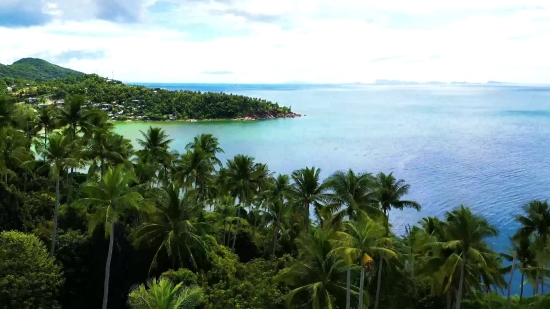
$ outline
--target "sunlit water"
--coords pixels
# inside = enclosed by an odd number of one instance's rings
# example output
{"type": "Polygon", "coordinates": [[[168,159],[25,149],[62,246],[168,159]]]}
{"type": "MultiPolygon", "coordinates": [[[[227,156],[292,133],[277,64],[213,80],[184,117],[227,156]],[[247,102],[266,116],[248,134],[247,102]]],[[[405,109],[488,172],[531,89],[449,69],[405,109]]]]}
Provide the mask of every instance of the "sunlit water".
{"type": "Polygon", "coordinates": [[[422,211],[393,211],[390,216],[396,232],[402,234],[406,224],[414,224],[426,216],[441,216],[461,204],[469,206],[499,228],[501,236],[491,240],[495,249],[505,251],[508,245],[508,238],[517,228],[514,218],[521,210],[521,206],[534,199],[547,199],[550,194],[549,166],[550,162],[550,88],[509,86],[396,86],[236,85],[155,84],[154,87],[235,93],[267,99],[292,108],[296,112],[307,115],[303,118],[242,122],[180,123],[123,123],[117,125],[116,131],[135,141],[149,125],[160,126],[174,139],[171,147],[181,152],[193,137],[202,133],[210,133],[218,137],[225,154],[220,157],[224,160],[238,154],[252,155],[258,162],[267,163],[272,171],[285,174],[306,166],[321,167],[323,178],[340,169],[351,169],[374,173],[391,172],[411,185],[410,198],[422,204],[422,211]]]}

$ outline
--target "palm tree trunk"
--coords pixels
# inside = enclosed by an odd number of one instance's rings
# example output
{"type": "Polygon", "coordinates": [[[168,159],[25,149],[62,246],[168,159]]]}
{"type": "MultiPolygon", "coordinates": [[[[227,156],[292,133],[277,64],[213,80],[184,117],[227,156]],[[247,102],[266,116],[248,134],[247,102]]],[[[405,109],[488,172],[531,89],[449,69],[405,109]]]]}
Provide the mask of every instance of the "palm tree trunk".
{"type": "Polygon", "coordinates": [[[115,224],[113,222],[111,225],[110,232],[110,236],[108,254],[106,263],[105,274],[104,285],[103,300],[102,309],[107,309],[108,296],[109,288],[110,266],[111,262],[113,248],[114,238],[114,228],[115,224]]]}
{"type": "Polygon", "coordinates": [[[520,294],[520,304],[521,302],[523,297],[524,283],[524,274],[525,273],[521,272],[521,277],[520,294]]]}
{"type": "Polygon", "coordinates": [[[236,225],[235,232],[232,245],[232,251],[234,254],[235,250],[235,246],[237,237],[240,224],[240,206],[237,212],[237,221],[236,225]]]}
{"type": "MultiPolygon", "coordinates": [[[[351,296],[350,289],[351,266],[348,265],[347,271],[346,288],[346,309],[350,309],[351,296]]],[[[360,293],[361,295],[361,292],[360,293]]]]}
{"type": "Polygon", "coordinates": [[[4,175],[5,180],[4,181],[7,187],[8,185],[8,176],[7,171],[4,175]]]}
{"type": "Polygon", "coordinates": [[[510,308],[511,291],[511,287],[513,278],[513,275],[515,270],[516,256],[514,256],[511,270],[510,277],[508,284],[508,288],[507,303],[507,307],[510,308]]]}
{"type": "Polygon", "coordinates": [[[378,309],[380,297],[381,281],[382,276],[383,260],[384,262],[383,258],[380,258],[378,273],[377,284],[376,296],[375,301],[375,309],[378,309]]]}
{"type": "Polygon", "coordinates": [[[271,260],[272,262],[275,258],[275,254],[277,245],[278,231],[279,233],[280,224],[279,220],[278,220],[274,235],[274,240],[272,253],[271,260]]]}
{"type": "Polygon", "coordinates": [[[60,187],[59,172],[56,178],[56,188],[55,203],[53,229],[52,235],[52,239],[50,251],[50,256],[53,256],[54,254],[56,241],[58,224],[59,201],[59,185],[60,187]]]}
{"type": "Polygon", "coordinates": [[[467,257],[466,253],[464,253],[461,265],[461,271],[460,275],[459,284],[458,290],[456,298],[456,309],[460,309],[461,303],[461,299],[463,287],[464,282],[465,270],[466,265],[467,257]]]}
{"type": "MultiPolygon", "coordinates": [[[[360,276],[360,282],[359,301],[359,308],[362,309],[363,309],[364,287],[364,279],[365,269],[363,263],[361,263],[360,276]]],[[[377,307],[377,304],[376,305],[377,307]]]]}
{"type": "Polygon", "coordinates": [[[450,291],[447,291],[446,294],[446,307],[447,309],[451,309],[451,304],[452,300],[451,296],[450,291]]]}

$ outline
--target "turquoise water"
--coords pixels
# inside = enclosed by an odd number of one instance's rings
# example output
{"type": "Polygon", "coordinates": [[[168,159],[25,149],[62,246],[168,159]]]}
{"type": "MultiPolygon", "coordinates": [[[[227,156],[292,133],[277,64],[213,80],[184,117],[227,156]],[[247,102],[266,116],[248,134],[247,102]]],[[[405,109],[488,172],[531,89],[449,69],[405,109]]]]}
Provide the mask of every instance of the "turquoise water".
{"type": "MultiPolygon", "coordinates": [[[[517,227],[513,217],[521,211],[521,206],[533,199],[547,199],[550,194],[550,156],[550,88],[510,86],[356,86],[304,85],[193,85],[159,84],[150,86],[165,88],[228,92],[263,98],[291,107],[293,111],[307,115],[301,118],[247,122],[177,123],[155,123],[151,125],[163,127],[174,140],[173,148],[181,152],[193,137],[201,133],[211,133],[218,137],[227,159],[241,153],[253,156],[257,161],[267,163],[272,171],[286,173],[307,166],[321,167],[323,178],[337,170],[351,168],[357,171],[378,172],[393,172],[396,177],[404,179],[411,185],[410,198],[419,201],[423,207],[421,212],[395,211],[390,214],[397,234],[403,233],[405,224],[414,224],[424,216],[443,216],[446,212],[462,204],[485,216],[500,229],[501,235],[493,241],[494,248],[505,251],[509,237],[517,227]]],[[[133,140],[151,124],[139,123],[118,124],[116,130],[133,140]]]]}

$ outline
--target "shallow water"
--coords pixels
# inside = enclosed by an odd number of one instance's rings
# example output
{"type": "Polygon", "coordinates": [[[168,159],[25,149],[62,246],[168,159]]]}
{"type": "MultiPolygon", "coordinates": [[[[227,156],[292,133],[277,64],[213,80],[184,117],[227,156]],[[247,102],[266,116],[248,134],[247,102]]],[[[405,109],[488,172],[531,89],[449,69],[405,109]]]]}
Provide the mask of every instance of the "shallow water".
{"type": "Polygon", "coordinates": [[[422,204],[422,212],[395,211],[390,214],[396,232],[402,233],[406,224],[414,224],[424,216],[443,216],[446,212],[463,203],[486,217],[499,228],[501,235],[496,239],[491,240],[495,249],[505,251],[508,244],[508,238],[517,228],[514,218],[521,210],[521,206],[534,199],[548,199],[550,179],[548,172],[550,163],[550,87],[490,86],[475,85],[467,86],[441,85],[419,86],[236,85],[164,84],[150,86],[171,89],[183,89],[237,93],[275,101],[307,116],[295,119],[282,119],[246,122],[180,123],[123,123],[116,126],[116,131],[133,140],[140,136],[139,130],[145,131],[149,125],[162,126],[174,140],[173,148],[181,152],[192,138],[201,133],[210,133],[219,138],[221,146],[225,151],[224,160],[240,153],[254,156],[257,161],[267,163],[272,171],[286,173],[307,166],[321,167],[323,178],[337,170],[351,168],[357,171],[389,172],[411,184],[410,197],[422,204]]]}

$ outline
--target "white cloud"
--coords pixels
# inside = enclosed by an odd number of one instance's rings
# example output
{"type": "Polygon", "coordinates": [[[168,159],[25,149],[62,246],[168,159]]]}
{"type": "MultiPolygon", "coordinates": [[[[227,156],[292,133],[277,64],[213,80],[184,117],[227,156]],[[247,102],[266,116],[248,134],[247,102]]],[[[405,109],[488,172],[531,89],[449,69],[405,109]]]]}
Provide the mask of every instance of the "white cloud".
{"type": "MultiPolygon", "coordinates": [[[[45,25],[28,28],[0,28],[0,35],[4,42],[0,47],[0,63],[9,63],[22,57],[37,55],[55,55],[74,50],[101,51],[102,59],[67,59],[62,65],[87,72],[99,72],[108,76],[113,69],[116,78],[127,81],[260,83],[296,80],[315,82],[368,82],[375,79],[432,80],[450,81],[455,80],[481,81],[494,80],[529,83],[550,83],[550,71],[542,69],[550,67],[548,56],[550,49],[550,2],[535,0],[465,1],[399,0],[376,1],[334,0],[292,0],[266,1],[252,0],[184,1],[172,0],[181,5],[179,9],[144,18],[155,22],[136,24],[120,24],[88,18],[77,21],[54,21],[45,25]],[[446,10],[465,10],[451,20],[420,28],[409,26],[410,20],[436,17],[446,10]],[[208,71],[230,71],[234,74],[202,74],[208,71]],[[222,36],[209,39],[216,30],[222,36]]],[[[47,7],[59,16],[65,7],[51,4],[47,7]]],[[[141,1],[143,8],[152,5],[154,1],[141,1]]]]}

